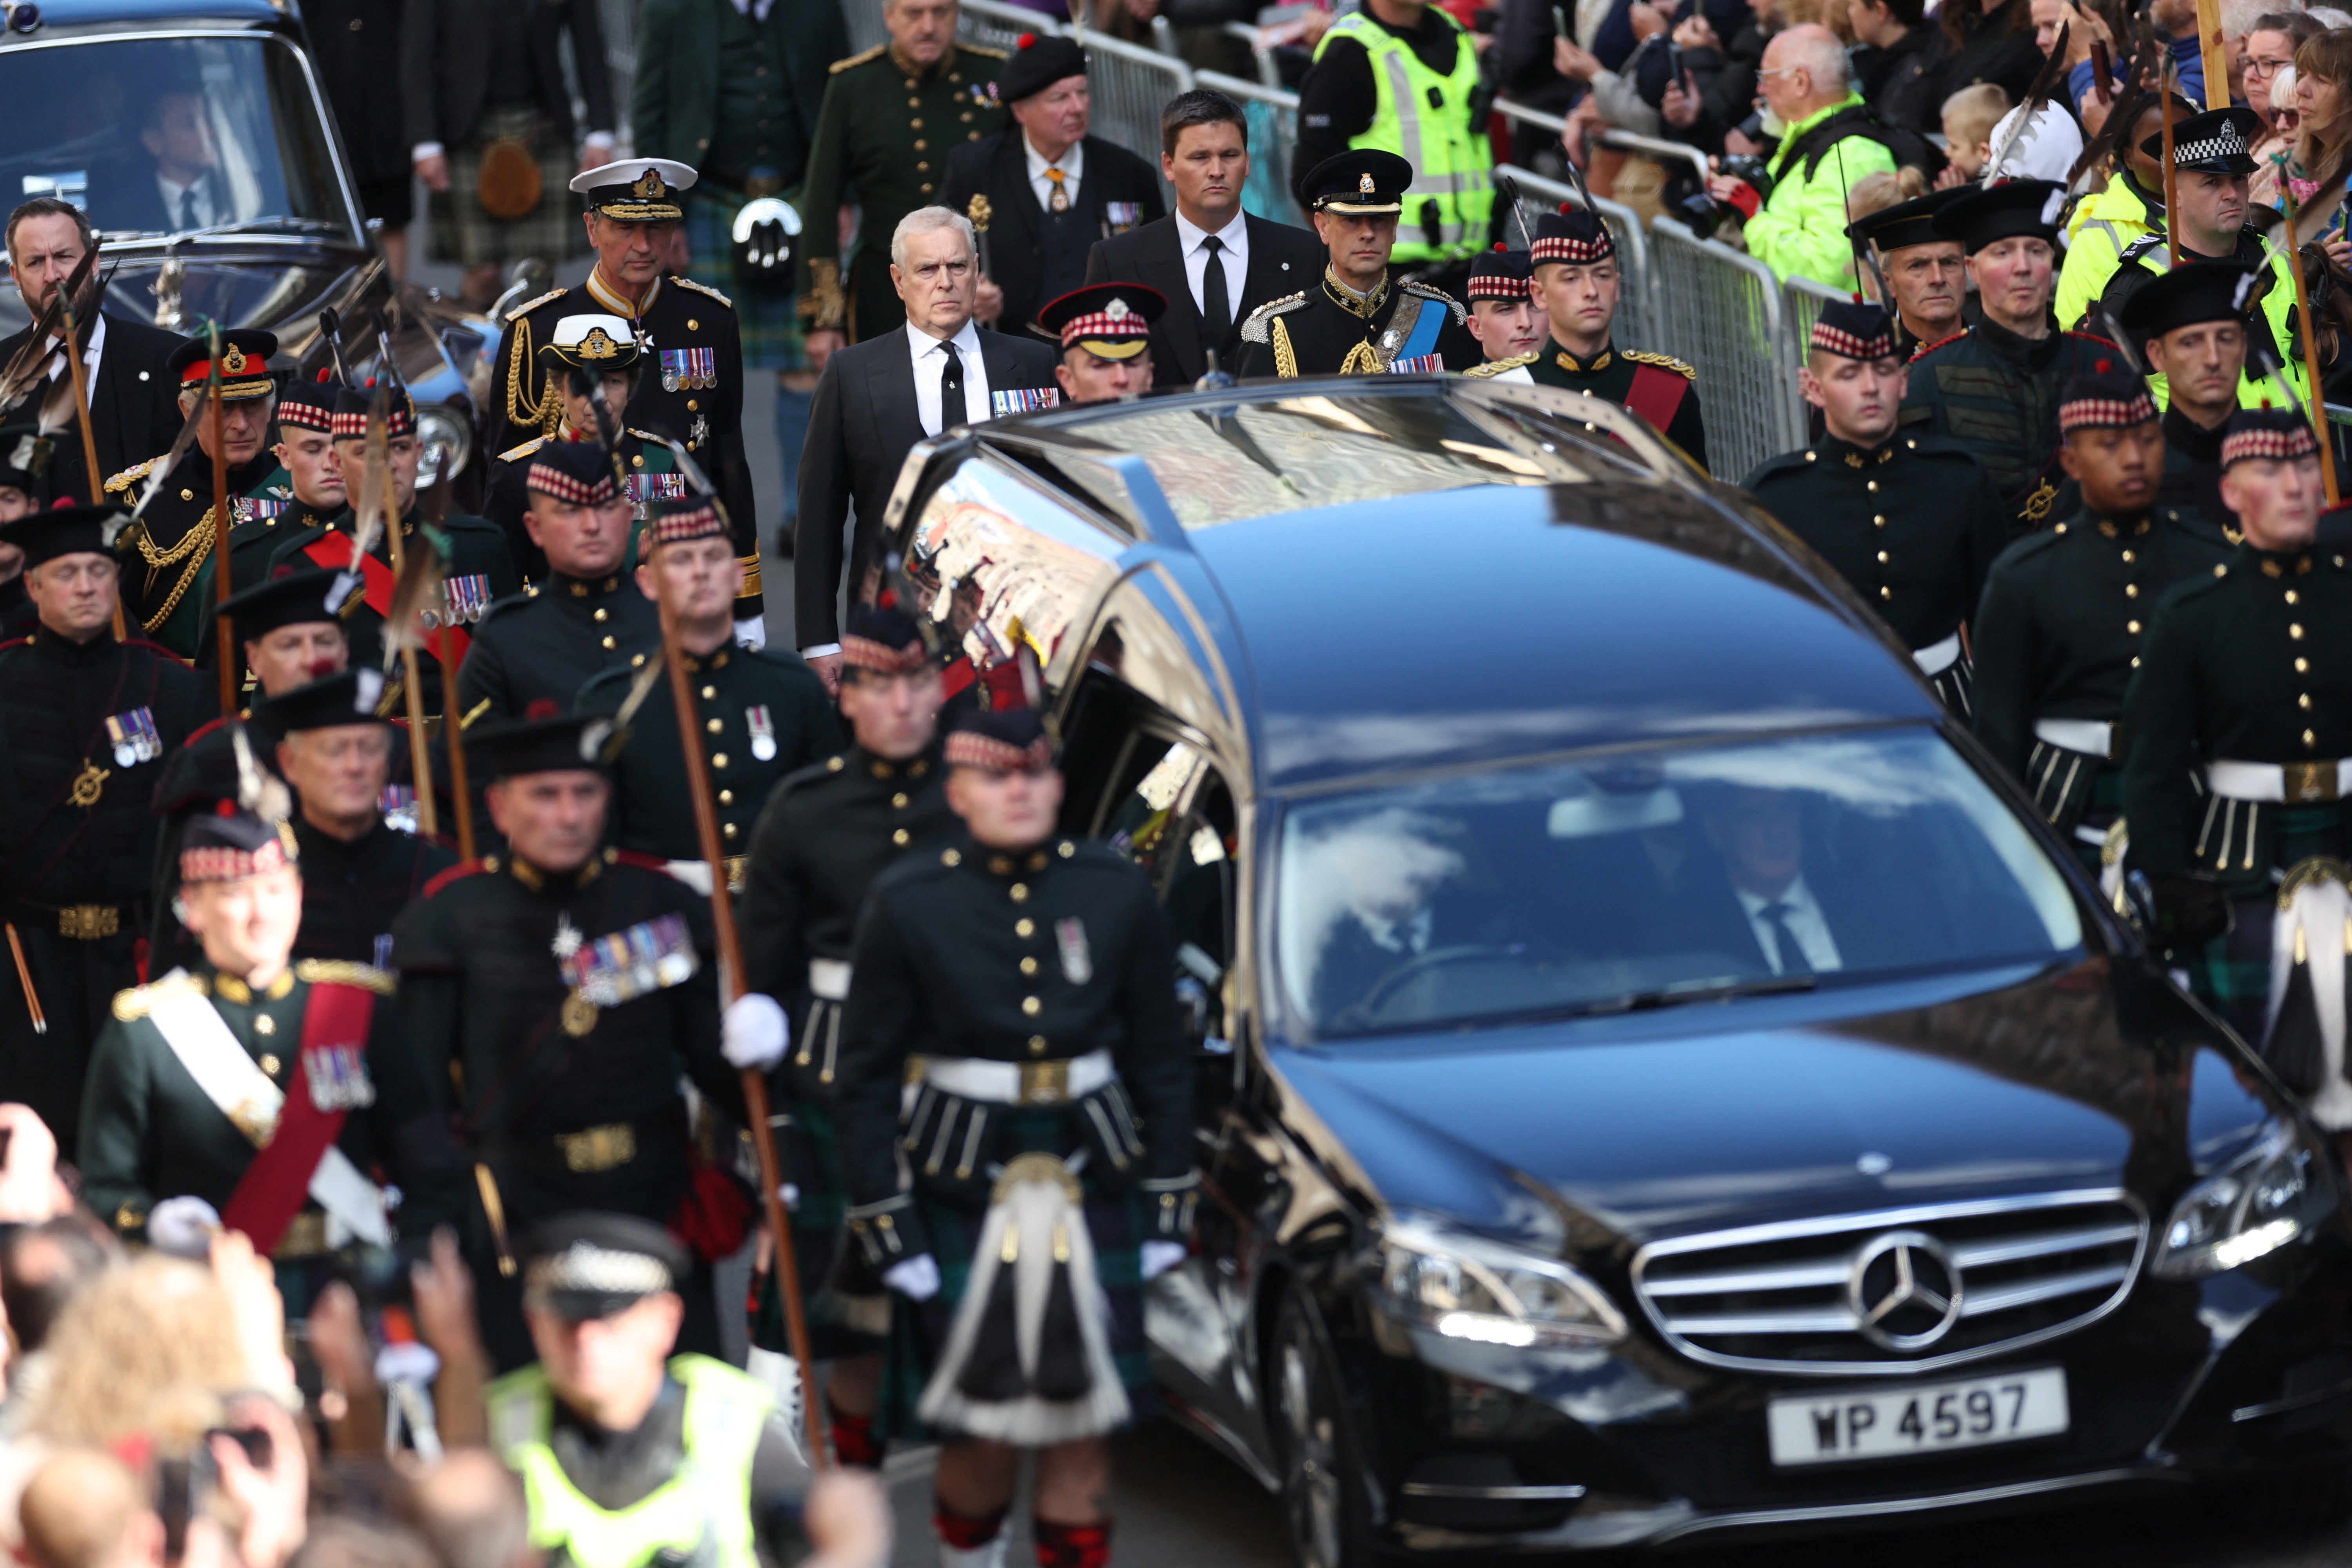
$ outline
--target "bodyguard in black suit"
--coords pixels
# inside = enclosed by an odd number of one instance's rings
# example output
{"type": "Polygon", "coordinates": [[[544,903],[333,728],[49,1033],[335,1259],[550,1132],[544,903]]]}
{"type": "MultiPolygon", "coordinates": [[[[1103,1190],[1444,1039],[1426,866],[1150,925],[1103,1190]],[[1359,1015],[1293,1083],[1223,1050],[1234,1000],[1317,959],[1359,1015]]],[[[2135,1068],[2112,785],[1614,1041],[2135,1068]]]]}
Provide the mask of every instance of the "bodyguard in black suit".
{"type": "Polygon", "coordinates": [[[1067,37],[1031,37],[1007,61],[999,77],[998,94],[1015,123],[992,136],[956,147],[948,160],[942,205],[969,217],[982,231],[984,271],[977,314],[983,322],[1006,332],[1023,332],[1042,306],[1084,283],[1091,247],[1163,216],[1164,206],[1155,172],[1135,153],[1088,133],[1089,102],[1086,57],[1067,37]]]}
{"type": "MultiPolygon", "coordinates": [[[[102,308],[89,325],[84,363],[101,479],[170,447],[182,426],[174,379],[166,374],[165,362],[183,341],[175,335],[102,308]],[[91,352],[98,356],[94,369],[88,363],[91,352]]],[[[77,207],[54,198],[37,197],[18,205],[9,216],[6,237],[13,278],[29,312],[37,317],[93,243],[87,219],[77,207]]],[[[57,441],[47,486],[49,496],[88,500],[92,489],[78,437],[57,441]]],[[[29,326],[0,341],[0,366],[5,366],[26,346],[33,328],[29,326]]],[[[61,356],[55,361],[56,377],[68,374],[61,356]]],[[[28,418],[35,410],[30,399],[19,415],[28,418]]]]}
{"type": "Polygon", "coordinates": [[[920,207],[901,220],[892,237],[891,278],[909,318],[905,328],[834,353],[818,382],[799,474],[799,506],[794,530],[797,642],[807,663],[837,692],[840,662],[838,605],[844,577],[843,525],[854,503],[857,535],[845,561],[852,600],[868,603],[867,571],[877,561],[880,525],[889,493],[913,445],[956,426],[1057,405],[1054,350],[1031,338],[977,331],[971,320],[979,279],[969,221],[948,208],[920,207]]]}
{"type": "Polygon", "coordinates": [[[1208,349],[1214,347],[1220,367],[1232,372],[1239,357],[1239,324],[1260,305],[1313,286],[1328,260],[1325,247],[1313,232],[1244,214],[1239,201],[1250,171],[1245,115],[1240,105],[1222,93],[1200,89],[1172,99],[1161,113],[1162,170],[1176,194],[1176,214],[1098,242],[1088,258],[1087,282],[1129,281],[1146,284],[1166,296],[1169,310],[1154,325],[1150,341],[1155,389],[1188,387],[1205,372],[1208,349]]]}

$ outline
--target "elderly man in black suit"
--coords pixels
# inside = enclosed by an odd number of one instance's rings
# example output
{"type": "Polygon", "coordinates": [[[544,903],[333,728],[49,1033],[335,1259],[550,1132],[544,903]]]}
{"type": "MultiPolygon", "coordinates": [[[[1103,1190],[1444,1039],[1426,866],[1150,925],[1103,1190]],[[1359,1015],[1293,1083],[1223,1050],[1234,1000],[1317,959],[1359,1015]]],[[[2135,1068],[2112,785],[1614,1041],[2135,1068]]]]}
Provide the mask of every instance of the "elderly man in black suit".
{"type": "Polygon", "coordinates": [[[1234,99],[1202,89],[1173,98],[1161,112],[1162,170],[1177,195],[1174,215],[1096,244],[1086,272],[1088,283],[1114,280],[1145,283],[1167,297],[1170,309],[1154,326],[1150,342],[1156,388],[1188,387],[1204,374],[1212,349],[1221,368],[1232,372],[1240,355],[1239,324],[1261,304],[1312,288],[1319,281],[1328,256],[1316,233],[1244,213],[1240,198],[1250,172],[1245,112],[1234,99]]]}
{"type": "Polygon", "coordinates": [[[797,640],[803,657],[837,695],[839,679],[838,602],[844,579],[843,524],[855,502],[856,540],[845,559],[852,600],[871,602],[868,576],[879,563],[879,532],[885,507],[907,455],[915,444],[955,426],[1057,405],[1055,352],[1033,338],[977,331],[973,314],[980,282],[972,226],[965,216],[943,206],[918,207],[900,221],[891,237],[890,278],[908,315],[906,328],[832,353],[817,385],[800,468],[794,573],[797,640]]]}
{"type": "Polygon", "coordinates": [[[1162,217],[1165,209],[1157,177],[1148,163],[1132,153],[1089,132],[1090,101],[1085,54],[1070,37],[1026,35],[1000,72],[996,93],[1015,123],[995,135],[958,146],[949,158],[941,204],[970,217],[983,237],[977,319],[1007,332],[1024,332],[1042,306],[1086,282],[1088,252],[1095,244],[1162,217]]]}
{"type": "Polygon", "coordinates": [[[402,20],[400,95],[408,106],[408,136],[414,170],[436,196],[436,243],[466,267],[463,294],[477,308],[490,303],[502,264],[533,256],[555,263],[577,252],[579,230],[565,190],[572,176],[611,163],[615,144],[614,100],[596,0],[407,0],[402,20]],[[568,32],[587,117],[587,133],[579,142],[559,45],[568,32]]]}
{"type": "MultiPolygon", "coordinates": [[[[92,285],[76,310],[84,340],[83,362],[101,480],[144,458],[168,449],[182,427],[174,378],[166,374],[165,362],[183,341],[176,335],[102,308],[92,285]]],[[[78,207],[54,197],[36,197],[16,206],[8,217],[5,237],[14,282],[36,319],[95,243],[87,217],[78,207]]],[[[54,445],[47,488],[48,495],[89,500],[94,492],[79,437],[70,431],[54,445]]],[[[16,412],[19,419],[30,419],[67,376],[61,332],[49,338],[50,360],[43,389],[16,412]]],[[[0,366],[10,364],[27,345],[32,326],[0,340],[0,366]]]]}

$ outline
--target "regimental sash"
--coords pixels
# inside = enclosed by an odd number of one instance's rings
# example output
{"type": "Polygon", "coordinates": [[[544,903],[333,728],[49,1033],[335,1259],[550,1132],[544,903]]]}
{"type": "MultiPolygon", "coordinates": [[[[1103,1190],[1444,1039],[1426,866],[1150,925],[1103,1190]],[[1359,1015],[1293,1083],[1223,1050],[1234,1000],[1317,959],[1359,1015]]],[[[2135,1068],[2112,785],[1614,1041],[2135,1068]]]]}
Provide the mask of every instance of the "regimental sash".
{"type": "Polygon", "coordinates": [[[224,1211],[224,1225],[245,1233],[264,1255],[275,1247],[307,1196],[316,1200],[343,1233],[376,1247],[390,1245],[383,1194],[335,1145],[350,1110],[373,1102],[373,1090],[364,1073],[364,1047],[372,1023],[374,993],[362,986],[317,981],[310,988],[291,1095],[281,1093],[232,1034],[204,992],[178,969],[157,984],[148,1016],[205,1097],[258,1149],[224,1211]]]}
{"type": "MultiPolygon", "coordinates": [[[[360,557],[363,603],[387,624],[396,579],[389,566],[370,552],[360,557]]],[[[320,567],[340,572],[351,569],[352,539],[331,530],[304,547],[303,553],[320,567]]],[[[470,635],[453,626],[446,632],[447,649],[439,630],[426,639],[427,651],[441,660],[453,678],[470,647],[470,635]]]]}
{"type": "Polygon", "coordinates": [[[1670,426],[1690,387],[1688,380],[1678,374],[1654,365],[1637,364],[1622,405],[1636,414],[1663,434],[1670,426]]]}

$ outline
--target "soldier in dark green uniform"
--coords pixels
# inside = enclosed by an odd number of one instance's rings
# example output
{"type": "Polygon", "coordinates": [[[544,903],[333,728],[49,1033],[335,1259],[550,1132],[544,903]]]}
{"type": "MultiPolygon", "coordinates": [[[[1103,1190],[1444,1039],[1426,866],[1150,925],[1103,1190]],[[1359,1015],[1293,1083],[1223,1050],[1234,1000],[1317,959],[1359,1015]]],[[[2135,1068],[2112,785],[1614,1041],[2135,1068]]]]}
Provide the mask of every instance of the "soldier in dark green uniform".
{"type": "Polygon", "coordinates": [[[1995,563],[1972,626],[1976,670],[1974,730],[1994,758],[2021,781],[2044,816],[2095,875],[2120,876],[2108,838],[2122,811],[2119,730],[2127,686],[2139,667],[2156,605],[2172,584],[2206,574],[2227,552],[2216,539],[2178,510],[2158,503],[2164,447],[2152,400],[2137,377],[2117,369],[2069,383],[2059,409],[2063,471],[2079,489],[2084,505],[2073,516],[2012,544],[1995,563]]]}
{"type": "Polygon", "coordinates": [[[1326,159],[1301,184],[1313,201],[1315,227],[1327,245],[1328,260],[1319,285],[1259,306],[1244,321],[1236,374],[1242,378],[1466,371],[1484,363],[1484,352],[1466,328],[1465,307],[1445,293],[1415,280],[1391,280],[1389,262],[1413,167],[1402,157],[1373,148],[1360,148],[1326,159]]]}
{"type": "Polygon", "coordinates": [[[2255,409],[2235,415],[2223,452],[2222,492],[2244,540],[2222,564],[2176,587],[2158,606],[2125,710],[2124,803],[2130,825],[2129,865],[2149,878],[2160,923],[2193,929],[2217,893],[2229,899],[2235,919],[2190,968],[2196,991],[2257,1047],[2324,1129],[2352,1130],[2352,1082],[2347,1082],[2341,1029],[2325,1030],[2312,1013],[2312,964],[2343,965],[2347,949],[2344,863],[2352,843],[2344,801],[2352,769],[2352,574],[2343,555],[2315,545],[2323,495],[2316,447],[2307,424],[2283,410],[2255,409]]]}
{"type": "Polygon", "coordinates": [[[2257,275],[2236,262],[2199,262],[2176,268],[2139,288],[2119,311],[2117,324],[2141,350],[2151,371],[2162,374],[2169,395],[2162,421],[2166,465],[2159,499],[2219,540],[2236,544],[2234,519],[2220,498],[2221,452],[2230,419],[2240,406],[2239,395],[2248,353],[2249,321],[2238,302],[2257,275]]]}
{"type": "MultiPolygon", "coordinates": [[[[841,734],[829,695],[819,679],[796,655],[735,646],[730,616],[738,563],[731,553],[726,524],[707,498],[662,502],[644,536],[645,563],[635,569],[635,584],[647,599],[669,604],[673,635],[698,700],[698,726],[709,773],[730,886],[740,890],[754,824],[772,788],[788,774],[840,749],[841,734]]],[[[671,865],[673,873],[709,892],[708,866],[703,862],[670,683],[658,680],[632,721],[632,737],[613,763],[612,842],[671,865]]],[[[583,713],[615,715],[629,695],[635,671],[616,666],[587,680],[575,703],[583,713]]]]}
{"type": "Polygon", "coordinates": [[[886,0],[882,14],[891,42],[835,63],[819,114],[799,203],[803,220],[799,294],[811,358],[819,364],[834,349],[886,334],[904,325],[904,310],[888,276],[888,240],[899,220],[916,208],[933,204],[944,184],[949,152],[1002,131],[1010,121],[994,88],[1003,52],[956,43],[957,7],[953,0],[886,0]],[[845,268],[834,216],[854,190],[860,213],[859,239],[845,268]]]}
{"type": "MultiPolygon", "coordinates": [[[[512,1262],[512,1239],[551,1215],[585,1208],[625,1213],[685,1230],[707,1183],[726,1178],[697,1160],[678,1086],[681,1069],[726,1113],[742,1116],[740,1081],[722,1055],[709,904],[648,858],[601,846],[610,784],[600,764],[608,721],[555,715],[549,702],[538,713],[472,731],[465,742],[509,854],[465,863],[435,879],[395,924],[394,952],[411,1048],[436,1081],[461,1084],[457,1120],[482,1199],[468,1232],[488,1347],[502,1370],[531,1360],[512,1262]]],[[[720,1353],[707,1255],[688,1283],[679,1351],[720,1353]]]]}
{"type": "MultiPolygon", "coordinates": [[[[293,380],[281,388],[275,408],[278,441],[272,451],[285,481],[247,500],[229,535],[231,583],[237,595],[271,576],[270,562],[281,540],[299,529],[323,526],[348,504],[341,474],[333,451],[333,414],[340,388],[330,384],[293,380]],[[267,492],[283,488],[283,500],[267,492]]],[[[190,595],[203,606],[207,619],[196,641],[194,662],[200,670],[215,668],[219,652],[209,617],[215,595],[213,579],[215,563],[207,557],[190,595]]],[[[239,678],[250,689],[249,670],[239,678]]],[[[237,627],[238,641],[247,640],[237,627]]]]}
{"type": "Polygon", "coordinates": [[[1692,367],[1668,355],[1620,348],[1613,342],[1612,325],[1622,284],[1613,238],[1604,223],[1579,207],[1540,216],[1530,252],[1532,295],[1548,322],[1548,338],[1525,363],[1495,362],[1471,369],[1467,374],[1556,385],[1617,404],[1641,416],[1702,468],[1706,464],[1704,426],[1692,367]]]}
{"type": "MultiPolygon", "coordinates": [[[[639,526],[650,518],[655,502],[686,497],[690,491],[671,448],[647,432],[617,424],[642,377],[642,350],[627,320],[605,314],[566,316],[553,324],[551,341],[539,350],[539,360],[558,385],[563,404],[563,423],[554,434],[536,437],[499,454],[488,477],[484,515],[503,531],[526,581],[537,582],[546,572],[545,556],[530,540],[524,521],[528,507],[528,475],[531,457],[550,442],[601,441],[603,433],[592,398],[600,396],[614,420],[620,470],[639,526]],[[570,379],[576,371],[591,380],[595,391],[578,390],[570,379]]],[[[625,570],[636,566],[636,545],[634,540],[623,561],[625,570]]]]}
{"type": "Polygon", "coordinates": [[[1885,619],[1952,713],[1965,720],[1970,712],[1970,672],[1962,636],[1993,561],[2008,542],[1999,498],[1978,462],[1962,447],[1937,437],[1895,435],[1906,374],[1889,313],[1877,304],[1827,303],[1811,331],[1808,364],[1801,373],[1802,395],[1822,413],[1826,435],[1810,447],[1769,459],[1741,482],[1743,487],[1828,563],[1885,619]]]}
{"type": "MultiPolygon", "coordinates": [[[[208,414],[191,445],[144,512],[141,527],[126,537],[122,607],[133,625],[184,658],[194,657],[205,600],[198,589],[211,581],[205,569],[214,550],[212,426],[208,414]]],[[[278,385],[267,363],[278,346],[273,332],[242,329],[221,332],[220,376],[227,490],[233,503],[284,483],[269,445],[278,385]]],[[[207,338],[185,342],[166,363],[181,387],[179,401],[184,416],[207,399],[211,360],[207,338]]],[[[103,489],[113,503],[127,509],[135,504],[163,453],[107,479],[103,489]]]]}
{"type": "Polygon", "coordinates": [[[364,964],[292,958],[306,889],[283,827],[233,806],[191,823],[179,871],[190,923],[204,942],[200,962],[115,996],[82,1101],[82,1197],[126,1239],[170,1240],[217,1226],[241,1231],[278,1263],[290,1313],[299,1316],[346,1247],[387,1249],[395,1243],[394,1213],[378,1179],[398,1185],[397,1225],[415,1240],[455,1215],[462,1168],[436,1109],[436,1098],[402,1036],[389,974],[364,964]]]}
{"type": "Polygon", "coordinates": [[[622,566],[633,534],[633,506],[616,484],[610,454],[601,444],[556,442],[533,454],[526,479],[530,508],[525,525],[550,562],[546,577],[524,592],[496,601],[479,623],[459,673],[457,710],[465,725],[520,717],[530,703],[544,699],[568,710],[584,679],[605,668],[637,669],[661,640],[657,613],[622,566]]]}
{"type": "Polygon", "coordinates": [[[2051,181],[2014,180],[1948,203],[1934,216],[1937,231],[1961,241],[1983,313],[1978,324],[1923,348],[1912,360],[1902,426],[1906,434],[1931,434],[1957,440],[1979,458],[2002,497],[2012,536],[2043,526],[2067,507],[2056,468],[2060,443],[2056,412],[2062,387],[2102,360],[2119,362],[2120,351],[2105,339],[2052,328],[2050,315],[2058,219],[2064,189],[2051,181]]]}
{"type": "Polygon", "coordinates": [[[764,638],[756,507],[741,439],[743,378],[738,319],[729,297],[703,283],[663,271],[662,262],[683,215],[679,195],[697,180],[694,169],[667,160],[640,158],[592,169],[571,182],[587,205],[583,222],[599,259],[583,284],[549,292],[509,311],[493,370],[488,450],[503,454],[535,435],[556,435],[564,423],[563,378],[537,356],[564,318],[604,313],[628,321],[640,351],[653,354],[653,373],[641,376],[620,422],[682,443],[719,489],[745,575],[734,616],[742,639],[756,644],[764,638]]]}
{"type": "MultiPolygon", "coordinates": [[[[832,1363],[825,1384],[834,1450],[846,1463],[878,1468],[885,1447],[873,1433],[881,1370],[879,1325],[852,1301],[881,1293],[858,1258],[837,1258],[844,1204],[835,1107],[843,1016],[856,920],[874,879],[909,856],[936,851],[958,828],[944,795],[946,771],[937,730],[944,694],[938,666],[911,619],[895,608],[854,610],[843,643],[842,709],[856,739],[849,750],[788,777],[770,796],[752,836],[742,910],[747,988],[781,1003],[790,1020],[789,1086],[777,1099],[793,1179],[800,1190],[793,1227],[815,1356],[832,1363]]],[[[755,1343],[786,1349],[773,1274],[764,1285],[752,1331],[755,1343]]]]}
{"type": "Polygon", "coordinates": [[[1194,1195],[1191,1073],[1172,988],[1173,942],[1146,876],[1110,848],[1053,837],[1063,790],[1047,737],[1029,709],[968,714],[949,740],[947,800],[967,829],[956,845],[900,862],[877,879],[858,926],[843,1028],[838,1110],[852,1237],[900,1299],[882,1411],[885,1433],[912,1431],[915,1419],[941,1435],[935,1522],[946,1552],[984,1553],[1012,1500],[1019,1447],[1037,1447],[1034,1531],[1043,1562],[1107,1560],[1105,1435],[1133,1418],[1151,1383],[1141,1322],[1142,1284],[1182,1258],[1194,1195]],[[1108,1305],[1044,1335],[1034,1368],[985,1348],[1016,1343],[1015,1320],[1063,1300],[1108,1305]],[[999,1271],[1015,1255],[1055,1260],[1016,1283],[999,1271]]]}
{"type": "MultiPolygon", "coordinates": [[[[418,658],[425,713],[438,716],[443,710],[443,660],[446,650],[462,665],[473,626],[495,599],[519,591],[520,583],[502,533],[482,518],[455,513],[435,525],[426,521],[417,502],[417,476],[423,447],[416,433],[415,406],[405,388],[394,387],[385,422],[393,513],[360,567],[360,589],[341,607],[353,665],[380,668],[396,575],[392,568],[389,530],[397,525],[404,552],[425,548],[438,549],[445,575],[440,605],[430,607],[453,627],[446,644],[436,630],[418,658]]],[[[373,395],[362,388],[342,388],[338,395],[333,430],[335,458],[346,488],[349,507],[330,519],[289,531],[283,526],[270,559],[272,570],[284,566],[350,571],[359,501],[367,465],[367,427],[373,395]]]]}
{"type": "Polygon", "coordinates": [[[0,526],[0,538],[24,551],[26,584],[41,622],[31,637],[0,646],[0,916],[21,945],[32,984],[28,996],[14,963],[0,963],[0,1079],[11,1099],[30,1105],[54,1131],[66,1158],[72,1158],[86,1062],[113,994],[136,981],[136,950],[147,931],[157,823],[147,808],[165,756],[184,743],[216,707],[206,683],[164,649],[142,639],[119,641],[110,632],[118,570],[113,534],[121,515],[109,508],[39,511],[0,526]]]}
{"type": "Polygon", "coordinates": [[[382,807],[394,761],[405,756],[397,730],[379,710],[384,682],[377,669],[362,668],[331,674],[267,700],[265,725],[280,735],[274,747],[278,770],[293,792],[294,812],[290,825],[301,858],[307,899],[294,951],[298,956],[388,965],[394,921],[431,879],[457,862],[455,854],[412,831],[398,830],[387,822],[382,807]]]}

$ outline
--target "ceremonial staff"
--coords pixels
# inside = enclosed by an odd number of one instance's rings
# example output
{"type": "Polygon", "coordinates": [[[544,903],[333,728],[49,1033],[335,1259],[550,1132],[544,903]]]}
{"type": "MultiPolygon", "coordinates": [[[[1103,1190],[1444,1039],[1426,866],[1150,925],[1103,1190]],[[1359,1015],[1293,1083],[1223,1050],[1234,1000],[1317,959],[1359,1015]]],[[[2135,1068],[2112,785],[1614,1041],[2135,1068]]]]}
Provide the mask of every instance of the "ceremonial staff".
{"type": "MultiPolygon", "coordinates": [[[[95,256],[95,247],[59,293],[59,305],[64,329],[64,354],[80,433],[92,504],[98,504],[97,491],[104,478],[100,469],[93,425],[71,293],[88,275],[95,256]]],[[[127,636],[127,626],[119,591],[112,613],[113,633],[119,641],[127,636]]],[[[224,711],[229,710],[225,698],[224,711]]]]}
{"type": "MultiPolygon", "coordinates": [[[[362,491],[357,505],[352,571],[358,572],[375,527],[384,528],[395,581],[403,574],[405,554],[397,519],[389,516],[393,498],[388,450],[389,376],[380,374],[367,418],[362,491]]],[[[419,831],[429,837],[438,835],[437,811],[430,769],[415,638],[394,623],[390,624],[391,646],[398,648],[402,665],[419,831]]]]}
{"type": "Polygon", "coordinates": [[[2277,156],[2282,174],[2280,192],[2285,208],[2284,258],[2294,289],[2295,319],[2301,330],[2303,357],[2312,394],[2308,405],[2319,450],[2327,506],[2335,507],[2340,499],[2331,435],[2327,423],[2317,348],[2319,324],[2312,317],[2299,249],[2294,245],[2300,207],[2284,178],[2284,155],[2277,156]]]}
{"type": "Polygon", "coordinates": [[[2164,58],[2160,76],[2162,105],[2162,153],[2165,216],[2169,267],[2178,268],[2180,263],[2180,249],[2177,176],[2175,166],[2175,76],[2168,53],[2164,58]]]}
{"type": "MultiPolygon", "coordinates": [[[[653,573],[666,661],[700,851],[710,879],[711,909],[720,966],[719,989],[722,1010],[740,994],[744,973],[740,934],[735,922],[708,762],[695,720],[697,708],[677,637],[675,613],[658,569],[653,573]]],[[[789,1344],[801,1381],[804,1449],[812,1466],[822,1469],[827,1462],[814,1380],[812,1352],[790,1223],[782,1195],[782,1176],[770,1123],[770,1106],[764,1077],[759,1069],[745,1068],[741,1076],[749,1128],[754,1143],[789,1344]]],[[[680,454],[689,477],[724,520],[725,511],[698,468],[680,454]]]]}
{"type": "MultiPolygon", "coordinates": [[[[222,607],[231,595],[227,477],[220,363],[221,342],[218,321],[208,323],[207,390],[210,402],[209,417],[213,444],[213,551],[215,577],[216,629],[221,711],[226,715],[236,712],[236,674],[230,617],[222,607]]],[[[71,353],[68,335],[68,363],[79,366],[79,356],[71,353]]]]}

